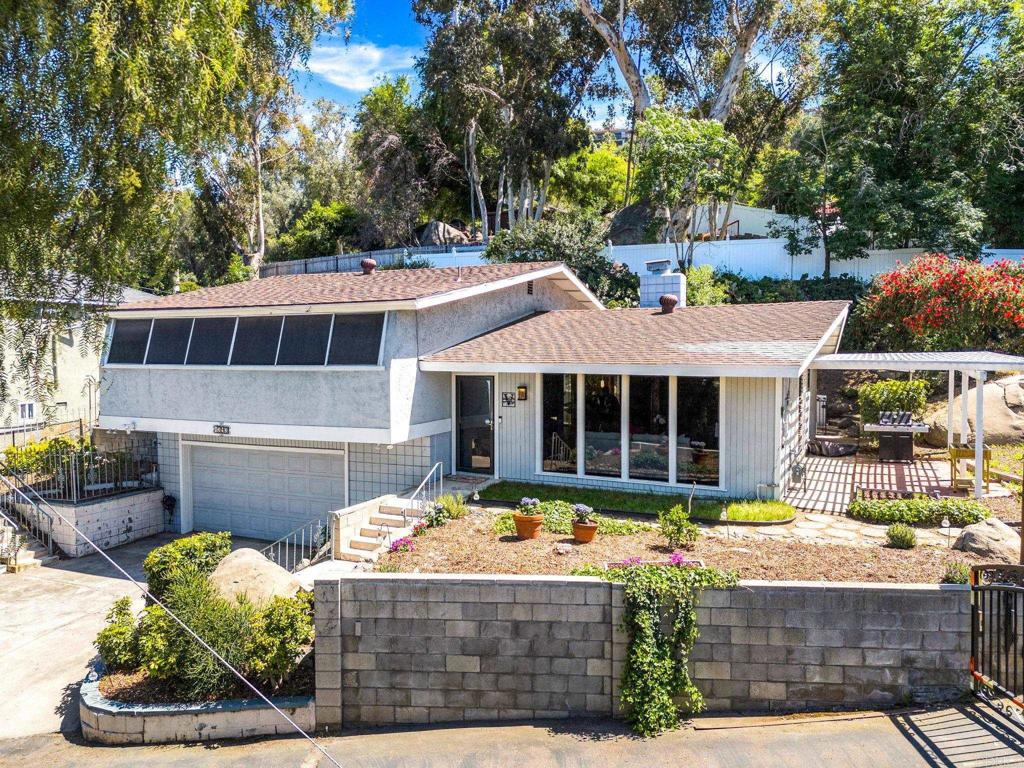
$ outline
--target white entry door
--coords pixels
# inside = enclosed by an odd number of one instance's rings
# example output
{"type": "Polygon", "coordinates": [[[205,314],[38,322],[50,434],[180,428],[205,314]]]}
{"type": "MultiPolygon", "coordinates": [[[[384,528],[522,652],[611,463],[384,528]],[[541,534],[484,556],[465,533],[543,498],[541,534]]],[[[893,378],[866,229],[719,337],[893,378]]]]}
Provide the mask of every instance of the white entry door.
{"type": "Polygon", "coordinates": [[[345,454],[340,451],[306,451],[240,448],[225,446],[204,446],[193,444],[189,447],[190,459],[191,499],[194,530],[229,531],[235,535],[273,541],[308,522],[321,518],[326,522],[326,513],[345,506],[346,469],[345,454]]]}

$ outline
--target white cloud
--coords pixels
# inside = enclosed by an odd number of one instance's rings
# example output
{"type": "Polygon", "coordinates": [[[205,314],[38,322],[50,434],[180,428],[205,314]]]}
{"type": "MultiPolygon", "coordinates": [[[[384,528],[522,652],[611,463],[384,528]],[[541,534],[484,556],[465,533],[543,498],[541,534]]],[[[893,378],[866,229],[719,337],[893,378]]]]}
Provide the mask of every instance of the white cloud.
{"type": "Polygon", "coordinates": [[[349,45],[322,45],[315,48],[308,62],[308,69],[337,87],[350,91],[363,92],[371,88],[381,76],[391,76],[411,70],[419,50],[415,48],[394,45],[381,47],[368,43],[354,43],[349,45]]]}

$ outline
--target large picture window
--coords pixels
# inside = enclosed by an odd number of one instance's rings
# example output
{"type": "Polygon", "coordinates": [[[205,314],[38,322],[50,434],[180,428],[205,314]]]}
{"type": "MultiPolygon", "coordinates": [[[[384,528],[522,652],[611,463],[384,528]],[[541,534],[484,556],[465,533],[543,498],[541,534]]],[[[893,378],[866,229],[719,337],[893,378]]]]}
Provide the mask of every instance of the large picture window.
{"type": "Polygon", "coordinates": [[[349,314],[335,315],[328,365],[376,365],[378,362],[385,317],[383,313],[374,314],[349,314]]]}
{"type": "Polygon", "coordinates": [[[679,377],[677,381],[677,482],[714,486],[719,485],[719,405],[720,399],[719,378],[679,377]]]}
{"type": "Polygon", "coordinates": [[[669,478],[669,381],[667,377],[631,376],[629,382],[629,434],[628,471],[630,479],[667,482],[669,478]]]}
{"type": "Polygon", "coordinates": [[[274,365],[279,344],[283,317],[241,317],[238,322],[230,365],[274,365]]]}
{"type": "Polygon", "coordinates": [[[186,364],[191,365],[226,365],[228,361],[236,322],[236,318],[197,318],[194,324],[186,364]]]}
{"type": "Polygon", "coordinates": [[[585,451],[584,470],[586,475],[621,477],[621,416],[622,412],[621,391],[621,378],[616,375],[589,375],[584,376],[585,440],[585,451]]]}
{"type": "Polygon", "coordinates": [[[543,382],[542,471],[577,474],[577,378],[575,374],[544,374],[543,382]]]}
{"type": "Polygon", "coordinates": [[[277,365],[322,365],[326,359],[328,340],[330,334],[332,317],[328,315],[311,315],[307,316],[286,316],[277,361],[277,365]]]}

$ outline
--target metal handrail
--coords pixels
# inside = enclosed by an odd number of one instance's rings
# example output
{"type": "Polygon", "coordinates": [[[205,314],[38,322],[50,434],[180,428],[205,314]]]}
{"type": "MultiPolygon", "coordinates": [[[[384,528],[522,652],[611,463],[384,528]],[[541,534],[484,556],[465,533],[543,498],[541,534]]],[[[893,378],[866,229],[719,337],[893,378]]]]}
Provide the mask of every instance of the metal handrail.
{"type": "Polygon", "coordinates": [[[428,501],[432,504],[436,501],[437,497],[443,494],[443,462],[438,461],[430,470],[416,489],[403,506],[403,521],[408,527],[408,509],[416,508],[422,514],[425,510],[425,505],[428,501]]]}
{"type": "MultiPolygon", "coordinates": [[[[303,560],[307,559],[311,561],[313,557],[322,548],[321,537],[326,527],[321,518],[306,523],[260,550],[261,554],[290,572],[295,572],[303,560]]],[[[333,558],[333,543],[330,550],[333,558]]],[[[331,537],[327,536],[329,544],[331,537]]]]}
{"type": "MultiPolygon", "coordinates": [[[[30,517],[26,516],[24,520],[25,527],[46,546],[49,554],[54,554],[53,534],[53,524],[54,516],[47,512],[21,489],[14,485],[3,473],[7,468],[0,464],[0,482],[9,489],[7,493],[12,493],[21,498],[36,513],[34,522],[30,517]],[[45,526],[42,524],[45,519],[45,526]]],[[[34,493],[34,489],[29,485],[27,488],[34,493]]]]}

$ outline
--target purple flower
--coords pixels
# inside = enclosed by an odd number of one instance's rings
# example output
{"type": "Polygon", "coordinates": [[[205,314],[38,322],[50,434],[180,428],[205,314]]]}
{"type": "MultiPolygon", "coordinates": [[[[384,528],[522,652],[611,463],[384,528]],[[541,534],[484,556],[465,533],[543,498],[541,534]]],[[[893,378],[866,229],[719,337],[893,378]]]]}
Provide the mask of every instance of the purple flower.
{"type": "Polygon", "coordinates": [[[415,547],[411,536],[406,536],[401,538],[400,538],[393,541],[390,546],[390,552],[399,552],[412,551],[415,547]]]}
{"type": "Polygon", "coordinates": [[[639,556],[636,556],[625,559],[622,563],[626,566],[629,567],[642,565],[643,561],[643,558],[639,556]]]}

